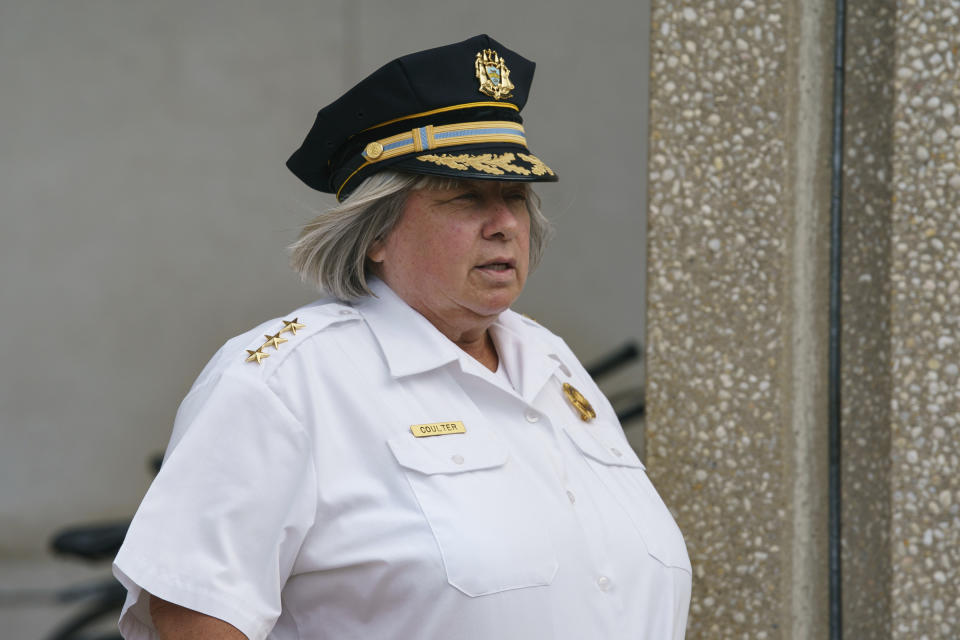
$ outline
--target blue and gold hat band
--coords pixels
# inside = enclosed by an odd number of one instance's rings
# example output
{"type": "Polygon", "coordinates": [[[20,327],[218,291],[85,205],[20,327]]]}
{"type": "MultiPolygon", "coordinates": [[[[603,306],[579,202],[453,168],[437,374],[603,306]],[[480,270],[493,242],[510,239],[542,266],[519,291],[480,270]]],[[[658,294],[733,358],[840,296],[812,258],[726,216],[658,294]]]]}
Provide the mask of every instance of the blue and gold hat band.
{"type": "Polygon", "coordinates": [[[428,125],[416,128],[411,131],[368,143],[362,153],[366,163],[375,163],[405,154],[464,144],[509,143],[526,146],[526,139],[523,126],[515,122],[501,121],[486,121],[482,122],[469,122],[438,126],[428,125]]]}

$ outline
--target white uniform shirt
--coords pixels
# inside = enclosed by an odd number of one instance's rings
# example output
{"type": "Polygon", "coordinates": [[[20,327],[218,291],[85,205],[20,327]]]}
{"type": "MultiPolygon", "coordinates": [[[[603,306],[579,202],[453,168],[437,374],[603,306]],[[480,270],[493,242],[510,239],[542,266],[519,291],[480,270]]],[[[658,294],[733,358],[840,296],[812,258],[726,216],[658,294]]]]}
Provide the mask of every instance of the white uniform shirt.
{"type": "Polygon", "coordinates": [[[507,310],[491,328],[505,378],[488,370],[453,344],[381,282],[374,281],[375,296],[351,305],[323,300],[293,313],[303,325],[259,364],[244,359],[285,324],[277,319],[228,342],[207,366],[180,407],[164,465],[137,512],[115,564],[115,573],[129,590],[120,625],[126,639],[155,637],[142,590],[229,622],[251,638],[291,639],[666,640],[684,636],[691,584],[691,568],[681,534],[624,437],[613,410],[563,341],[532,321],[507,310]],[[595,420],[583,422],[561,391],[565,381],[580,390],[598,412],[595,420]],[[415,438],[410,426],[461,421],[466,432],[415,438]]]}

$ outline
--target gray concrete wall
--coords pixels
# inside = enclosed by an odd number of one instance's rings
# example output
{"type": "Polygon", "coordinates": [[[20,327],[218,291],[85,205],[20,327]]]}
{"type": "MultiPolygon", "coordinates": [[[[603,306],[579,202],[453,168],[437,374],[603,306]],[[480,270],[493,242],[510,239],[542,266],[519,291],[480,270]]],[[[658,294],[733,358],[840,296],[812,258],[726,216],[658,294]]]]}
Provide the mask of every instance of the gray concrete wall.
{"type": "Polygon", "coordinates": [[[61,523],[128,515],[150,482],[145,459],[165,444],[177,404],[208,357],[229,337],[315,297],[287,268],[284,248],[314,211],[332,202],[289,176],[283,164],[311,125],[317,109],[391,57],[487,32],[540,64],[525,116],[532,148],[559,172],[562,182],[540,189],[559,234],[518,307],[562,334],[587,361],[627,337],[643,338],[645,169],[646,161],[647,3],[626,0],[595,3],[515,2],[447,3],[438,0],[262,3],[243,0],[140,2],[0,1],[0,289],[0,351],[7,366],[0,370],[0,558],[42,553],[47,535],[61,523]]]}
{"type": "MultiPolygon", "coordinates": [[[[0,351],[5,363],[0,378],[0,587],[45,586],[74,574],[53,566],[37,570],[49,534],[63,523],[122,517],[131,514],[150,481],[145,458],[165,445],[177,404],[206,360],[229,337],[316,297],[287,267],[284,248],[313,213],[333,202],[299,183],[283,166],[322,106],[381,64],[398,55],[487,32],[540,64],[525,114],[532,149],[560,173],[561,183],[539,189],[558,235],[517,307],[561,334],[586,361],[628,338],[643,338],[645,181],[648,2],[615,0],[593,3],[493,0],[481,3],[369,0],[333,2],[221,0],[148,2],[0,0],[0,326],[0,351]]],[[[50,625],[44,609],[0,607],[0,624],[17,638],[37,635],[31,624],[50,625]]],[[[635,366],[623,384],[643,386],[635,366]]]]}

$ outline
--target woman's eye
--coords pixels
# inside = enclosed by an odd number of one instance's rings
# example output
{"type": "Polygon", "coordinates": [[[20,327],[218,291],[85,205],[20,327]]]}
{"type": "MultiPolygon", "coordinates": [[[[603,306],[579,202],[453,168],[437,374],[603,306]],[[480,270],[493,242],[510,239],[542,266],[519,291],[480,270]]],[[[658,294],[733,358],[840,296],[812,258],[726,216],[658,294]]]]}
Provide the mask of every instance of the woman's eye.
{"type": "Polygon", "coordinates": [[[466,201],[470,202],[475,201],[479,198],[478,194],[471,192],[467,192],[458,195],[453,199],[456,200],[466,201]]]}

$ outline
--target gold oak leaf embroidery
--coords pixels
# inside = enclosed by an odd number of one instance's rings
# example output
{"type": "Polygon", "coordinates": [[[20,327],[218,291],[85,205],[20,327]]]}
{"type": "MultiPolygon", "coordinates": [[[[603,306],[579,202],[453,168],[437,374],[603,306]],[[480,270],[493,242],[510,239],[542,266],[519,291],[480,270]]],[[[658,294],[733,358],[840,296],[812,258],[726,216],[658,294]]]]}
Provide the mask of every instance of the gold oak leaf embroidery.
{"type": "Polygon", "coordinates": [[[523,175],[530,175],[530,170],[512,163],[517,158],[512,152],[496,156],[492,154],[471,155],[467,154],[454,155],[446,154],[439,155],[431,154],[416,157],[420,161],[429,162],[454,169],[461,170],[471,169],[494,175],[503,175],[507,171],[523,175]]]}
{"type": "Polygon", "coordinates": [[[538,158],[535,156],[522,153],[518,153],[519,157],[523,160],[532,165],[532,172],[536,175],[541,176],[546,174],[555,175],[553,171],[538,158]]]}

